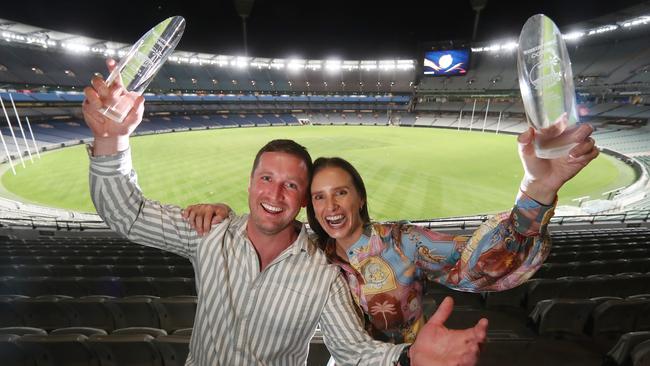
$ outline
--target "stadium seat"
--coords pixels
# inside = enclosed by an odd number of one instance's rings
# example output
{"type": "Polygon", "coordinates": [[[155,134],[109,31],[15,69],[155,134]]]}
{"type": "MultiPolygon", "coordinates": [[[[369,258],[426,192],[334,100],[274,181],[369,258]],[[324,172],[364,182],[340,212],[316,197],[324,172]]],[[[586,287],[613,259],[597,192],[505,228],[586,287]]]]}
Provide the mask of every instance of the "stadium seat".
{"type": "Polygon", "coordinates": [[[181,328],[183,329],[178,329],[171,334],[175,335],[186,336],[191,336],[193,328],[181,328]]]}
{"type": "Polygon", "coordinates": [[[650,366],[650,340],[645,340],[634,347],[631,353],[632,362],[634,366],[650,366]]]}
{"type": "Polygon", "coordinates": [[[17,343],[27,351],[36,362],[36,366],[55,366],[59,365],[80,366],[98,366],[98,361],[86,343],[87,336],[80,334],[59,334],[57,335],[27,335],[18,339],[17,343]]]}
{"type": "MultiPolygon", "coordinates": [[[[165,366],[181,366],[185,365],[185,361],[187,358],[189,351],[189,347],[190,337],[181,335],[168,335],[166,336],[158,336],[154,341],[162,357],[165,366]]],[[[310,346],[310,355],[311,353],[311,344],[310,346]]],[[[325,365],[325,363],[321,363],[321,365],[325,365]]],[[[308,362],[308,364],[314,364],[308,362]]]]}
{"type": "Polygon", "coordinates": [[[593,325],[591,330],[594,340],[605,348],[610,349],[622,334],[634,331],[637,314],[644,309],[646,303],[642,300],[640,301],[636,300],[609,300],[595,307],[592,313],[593,325]]]}
{"type": "Polygon", "coordinates": [[[184,328],[190,328],[193,326],[197,305],[197,296],[178,296],[174,297],[154,299],[154,303],[159,313],[161,323],[161,327],[169,332],[184,328]]]}
{"type": "Polygon", "coordinates": [[[109,296],[86,296],[81,298],[69,299],[60,301],[60,305],[67,307],[72,316],[72,325],[77,327],[81,326],[97,328],[105,330],[109,332],[115,329],[115,322],[113,313],[105,303],[109,299],[114,299],[109,296]]]}
{"type": "Polygon", "coordinates": [[[128,327],[126,328],[122,328],[114,330],[111,334],[146,334],[151,336],[155,338],[161,336],[165,336],[169,334],[163,329],[150,327],[128,327]]]}
{"type": "Polygon", "coordinates": [[[622,365],[627,365],[631,364],[631,357],[630,359],[631,352],[637,344],[650,339],[650,331],[643,331],[639,332],[630,332],[622,335],[614,346],[610,349],[606,355],[606,364],[622,365]]]}
{"type": "Polygon", "coordinates": [[[163,362],[158,349],[153,342],[154,337],[146,334],[111,334],[109,335],[95,335],[88,338],[87,342],[95,352],[99,360],[101,366],[137,365],[140,366],[164,366],[163,362]]]}
{"type": "Polygon", "coordinates": [[[18,299],[14,301],[17,310],[22,316],[24,325],[30,327],[41,328],[48,331],[53,329],[71,326],[73,322],[73,317],[66,307],[60,305],[59,301],[63,299],[70,299],[70,297],[51,295],[46,295],[34,298],[24,299],[18,299]]]}
{"type": "Polygon", "coordinates": [[[570,335],[579,336],[584,335],[584,329],[590,314],[595,305],[595,301],[583,299],[551,299],[541,301],[537,303],[530,316],[538,331],[540,335],[560,335],[558,336],[570,335]]]}
{"type": "Polygon", "coordinates": [[[158,313],[154,305],[154,300],[158,298],[154,296],[135,296],[131,297],[119,298],[107,300],[105,303],[113,314],[115,322],[116,329],[132,327],[145,327],[160,328],[160,321],[158,313]]]}
{"type": "Polygon", "coordinates": [[[103,277],[83,278],[79,281],[85,289],[85,295],[100,295],[116,297],[121,297],[125,296],[125,293],[121,279],[117,277],[109,276],[103,277]]]}
{"type": "Polygon", "coordinates": [[[121,282],[124,289],[125,296],[137,296],[141,295],[150,296],[158,296],[159,292],[158,288],[154,284],[154,279],[151,277],[131,277],[127,278],[121,278],[121,282]]]}
{"type": "Polygon", "coordinates": [[[113,266],[112,271],[113,271],[113,275],[119,277],[123,278],[128,277],[139,277],[143,276],[142,270],[140,265],[132,265],[134,264],[129,265],[118,264],[113,266]]]}
{"type": "Polygon", "coordinates": [[[196,289],[194,281],[194,278],[169,277],[167,278],[158,277],[153,279],[152,282],[157,292],[159,297],[186,296],[184,295],[196,296],[196,289]]]}
{"type": "Polygon", "coordinates": [[[28,297],[20,295],[0,295],[0,327],[23,326],[23,319],[21,315],[16,308],[14,301],[17,299],[27,299],[28,297]]]}
{"type": "Polygon", "coordinates": [[[64,328],[60,328],[52,330],[49,334],[51,335],[64,334],[81,334],[87,337],[97,334],[100,335],[106,335],[109,333],[103,329],[96,328],[92,327],[66,327],[64,328]]]}
{"type": "Polygon", "coordinates": [[[195,276],[194,270],[191,264],[178,264],[172,266],[173,270],[173,276],[178,277],[194,278],[195,276]]]}
{"type": "Polygon", "coordinates": [[[139,268],[143,276],[152,277],[170,277],[174,276],[174,266],[170,265],[140,265],[139,268]]]}
{"type": "Polygon", "coordinates": [[[32,360],[26,355],[24,350],[18,346],[17,341],[20,337],[19,335],[11,334],[0,334],[0,353],[1,357],[2,365],[7,366],[32,366],[33,364],[32,360]]]}
{"type": "Polygon", "coordinates": [[[31,327],[24,327],[8,327],[0,328],[0,334],[11,334],[20,336],[27,335],[47,335],[47,333],[44,329],[31,327]]]}

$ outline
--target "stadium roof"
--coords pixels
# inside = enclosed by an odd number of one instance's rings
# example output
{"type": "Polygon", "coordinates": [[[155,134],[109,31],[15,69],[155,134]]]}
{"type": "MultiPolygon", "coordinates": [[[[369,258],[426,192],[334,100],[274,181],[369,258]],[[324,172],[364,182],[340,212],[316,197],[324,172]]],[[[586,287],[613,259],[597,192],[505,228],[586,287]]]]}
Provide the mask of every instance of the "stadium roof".
{"type": "MultiPolygon", "coordinates": [[[[444,4],[433,1],[404,0],[387,5],[372,1],[331,0],[326,2],[318,2],[299,0],[256,0],[247,21],[249,54],[254,56],[276,58],[328,59],[332,58],[347,59],[417,58],[418,45],[423,42],[449,40],[470,40],[475,16],[469,1],[444,4]]],[[[105,47],[118,49],[126,44],[134,42],[148,28],[170,15],[183,15],[187,20],[187,28],[179,49],[193,52],[232,55],[242,55],[242,37],[241,22],[232,0],[212,1],[208,7],[204,2],[178,1],[114,1],[109,5],[84,1],[55,2],[50,0],[32,0],[28,6],[19,2],[4,4],[0,16],[8,20],[0,22],[0,29],[45,36],[56,41],[90,45],[100,43],[105,47]]],[[[557,0],[509,2],[493,0],[481,11],[477,37],[478,42],[516,37],[527,17],[536,13],[544,13],[552,17],[563,31],[574,26],[588,28],[611,21],[618,21],[641,15],[650,15],[650,1],[627,0],[609,1],[577,0],[570,1],[557,0]]]]}

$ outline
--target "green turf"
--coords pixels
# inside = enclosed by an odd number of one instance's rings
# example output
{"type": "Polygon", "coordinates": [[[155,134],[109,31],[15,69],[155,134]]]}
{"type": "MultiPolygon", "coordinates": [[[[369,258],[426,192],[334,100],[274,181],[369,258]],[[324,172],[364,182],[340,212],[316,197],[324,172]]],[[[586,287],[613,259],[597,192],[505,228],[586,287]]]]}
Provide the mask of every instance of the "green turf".
{"type": "MultiPolygon", "coordinates": [[[[246,190],[249,172],[256,151],[271,138],[291,138],[308,147],[313,156],[340,156],[349,160],[357,167],[366,182],[371,216],[375,219],[419,219],[493,212],[509,209],[516,194],[522,173],[514,136],[451,130],[415,128],[343,126],[304,126],[296,127],[241,128],[178,133],[132,138],[134,164],[142,189],[148,197],[162,202],[183,205],[200,202],[225,201],[239,212],[247,211],[246,190]]],[[[88,212],[95,212],[88,194],[88,160],[84,147],[78,146],[45,154],[36,164],[27,163],[27,168],[18,168],[16,177],[8,170],[2,177],[2,184],[10,193],[30,202],[88,212]]],[[[560,192],[561,203],[571,203],[570,198],[588,195],[598,199],[602,192],[629,184],[635,179],[632,169],[610,157],[602,155],[560,192]]]]}

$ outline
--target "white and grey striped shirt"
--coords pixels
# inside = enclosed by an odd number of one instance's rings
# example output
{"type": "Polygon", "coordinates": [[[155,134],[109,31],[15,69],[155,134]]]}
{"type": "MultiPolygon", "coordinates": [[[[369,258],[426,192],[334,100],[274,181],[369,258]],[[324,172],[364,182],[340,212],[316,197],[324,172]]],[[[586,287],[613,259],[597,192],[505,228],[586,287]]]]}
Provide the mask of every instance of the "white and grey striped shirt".
{"type": "Polygon", "coordinates": [[[364,330],[355,310],[347,285],[335,266],[328,264],[324,254],[309,241],[303,224],[297,240],[260,273],[256,251],[246,235],[247,216],[232,216],[200,238],[181,216],[181,210],[178,206],[164,205],[144,198],[137,184],[137,177],[132,169],[130,149],[114,156],[91,157],[90,174],[91,195],[97,211],[111,228],[138,243],[176,253],[191,260],[195,270],[198,299],[198,306],[186,365],[305,365],[307,358],[310,338],[320,322],[326,346],[340,365],[394,365],[404,346],[381,343],[371,339],[364,330]]]}

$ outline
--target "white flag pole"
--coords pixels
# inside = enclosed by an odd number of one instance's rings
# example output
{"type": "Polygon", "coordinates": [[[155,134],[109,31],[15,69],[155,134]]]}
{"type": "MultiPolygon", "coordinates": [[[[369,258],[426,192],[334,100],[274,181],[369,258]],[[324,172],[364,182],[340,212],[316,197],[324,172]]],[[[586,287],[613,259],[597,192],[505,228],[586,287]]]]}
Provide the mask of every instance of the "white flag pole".
{"type": "Polygon", "coordinates": [[[37,143],[36,143],[35,139],[31,126],[28,116],[24,117],[26,118],[27,125],[30,133],[33,144],[38,158],[41,159],[40,154],[37,143]]]}
{"type": "Polygon", "coordinates": [[[18,113],[11,93],[9,93],[10,100],[17,119],[18,123],[23,139],[26,148],[31,162],[34,163],[34,161],[24,132],[20,118],[18,113]]]}
{"type": "MultiPolygon", "coordinates": [[[[4,148],[9,164],[14,175],[16,175],[16,172],[7,146],[2,133],[0,131],[0,139],[4,148]]],[[[0,98],[1,100],[1,96],[0,98]]]]}
{"type": "Polygon", "coordinates": [[[8,116],[7,112],[1,97],[0,98],[0,104],[2,108],[10,130],[15,145],[18,150],[18,154],[20,158],[23,168],[25,168],[25,165],[23,157],[16,139],[15,135],[11,126],[10,120],[8,116]]]}

